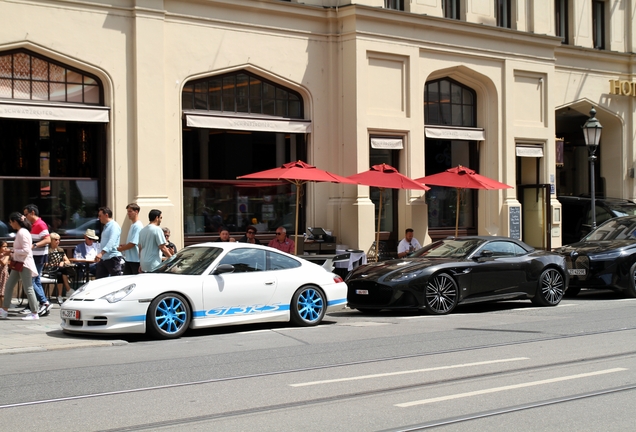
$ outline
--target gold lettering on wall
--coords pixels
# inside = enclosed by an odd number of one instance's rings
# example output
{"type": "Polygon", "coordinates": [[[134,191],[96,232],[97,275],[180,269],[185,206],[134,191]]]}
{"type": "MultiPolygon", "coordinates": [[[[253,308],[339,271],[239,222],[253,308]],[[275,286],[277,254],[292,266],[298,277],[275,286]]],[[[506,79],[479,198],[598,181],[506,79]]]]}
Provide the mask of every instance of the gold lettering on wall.
{"type": "Polygon", "coordinates": [[[609,80],[610,84],[610,94],[628,96],[636,97],[636,83],[624,80],[609,80]]]}

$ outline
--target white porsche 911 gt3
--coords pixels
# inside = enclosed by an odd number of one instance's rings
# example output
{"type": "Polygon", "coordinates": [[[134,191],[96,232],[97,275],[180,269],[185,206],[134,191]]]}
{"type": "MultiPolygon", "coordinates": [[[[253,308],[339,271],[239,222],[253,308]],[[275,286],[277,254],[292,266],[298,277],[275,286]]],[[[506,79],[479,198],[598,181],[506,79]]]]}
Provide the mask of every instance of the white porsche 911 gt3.
{"type": "Polygon", "coordinates": [[[147,331],[160,338],[178,338],[189,328],[281,321],[290,321],[301,326],[312,326],[320,323],[326,313],[345,308],[347,287],[341,277],[301,258],[264,246],[241,243],[223,243],[219,242],[195,245],[183,249],[151,272],[137,275],[110,277],[91,281],[81,287],[61,306],[62,330],[68,333],[143,333],[147,331]]]}

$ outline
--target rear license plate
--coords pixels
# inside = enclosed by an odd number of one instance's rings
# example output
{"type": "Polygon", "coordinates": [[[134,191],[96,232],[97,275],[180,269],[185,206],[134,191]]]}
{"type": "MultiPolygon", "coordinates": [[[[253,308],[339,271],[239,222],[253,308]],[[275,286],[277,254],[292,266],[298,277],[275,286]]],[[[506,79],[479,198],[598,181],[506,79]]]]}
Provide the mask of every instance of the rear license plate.
{"type": "Polygon", "coordinates": [[[356,294],[361,295],[368,295],[368,290],[356,290],[356,294]]]}
{"type": "Polygon", "coordinates": [[[80,317],[80,311],[72,310],[61,310],[60,314],[62,319],[73,319],[78,320],[80,317]]]}
{"type": "Polygon", "coordinates": [[[585,276],[586,274],[586,269],[568,269],[569,274],[575,276],[585,276]]]}

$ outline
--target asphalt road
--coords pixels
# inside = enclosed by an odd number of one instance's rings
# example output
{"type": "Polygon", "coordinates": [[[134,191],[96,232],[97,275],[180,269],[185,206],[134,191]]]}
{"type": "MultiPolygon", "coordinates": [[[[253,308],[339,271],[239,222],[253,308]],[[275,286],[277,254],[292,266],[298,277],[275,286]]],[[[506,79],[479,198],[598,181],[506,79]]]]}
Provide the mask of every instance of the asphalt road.
{"type": "Polygon", "coordinates": [[[461,307],[452,315],[437,317],[414,313],[384,313],[370,317],[351,310],[329,315],[323,325],[313,328],[297,328],[284,325],[239,326],[194,331],[176,341],[154,341],[143,338],[125,338],[131,343],[121,346],[87,348],[1,356],[0,413],[4,427],[36,430],[75,431],[181,430],[274,431],[380,431],[437,429],[447,431],[501,430],[510,431],[633,431],[636,425],[632,401],[636,400],[636,301],[610,293],[591,293],[565,300],[556,308],[536,308],[527,300],[461,307]]]}

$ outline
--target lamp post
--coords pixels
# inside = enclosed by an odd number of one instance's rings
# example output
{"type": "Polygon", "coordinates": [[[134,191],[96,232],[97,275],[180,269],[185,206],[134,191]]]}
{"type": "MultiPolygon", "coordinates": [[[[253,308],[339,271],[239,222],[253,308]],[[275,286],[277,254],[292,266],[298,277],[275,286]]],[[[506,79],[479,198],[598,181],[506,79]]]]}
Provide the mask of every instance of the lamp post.
{"type": "Polygon", "coordinates": [[[582,127],[585,141],[589,154],[591,183],[590,181],[591,196],[592,229],[593,231],[596,227],[595,193],[595,178],[594,163],[597,158],[595,154],[600,142],[602,126],[596,117],[595,119],[596,111],[592,106],[590,113],[590,117],[582,127]]]}

